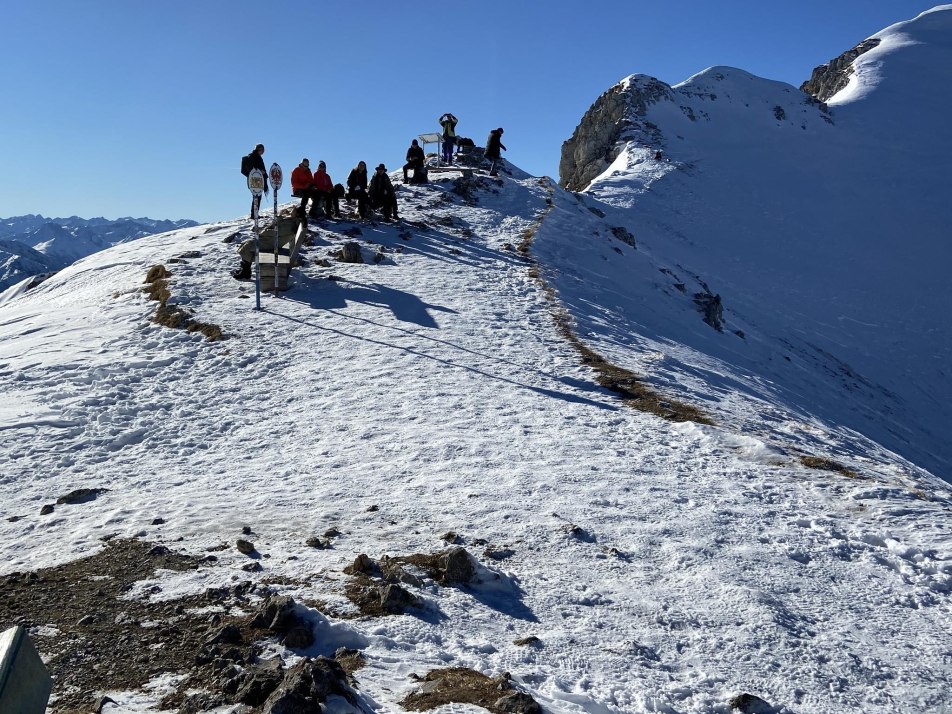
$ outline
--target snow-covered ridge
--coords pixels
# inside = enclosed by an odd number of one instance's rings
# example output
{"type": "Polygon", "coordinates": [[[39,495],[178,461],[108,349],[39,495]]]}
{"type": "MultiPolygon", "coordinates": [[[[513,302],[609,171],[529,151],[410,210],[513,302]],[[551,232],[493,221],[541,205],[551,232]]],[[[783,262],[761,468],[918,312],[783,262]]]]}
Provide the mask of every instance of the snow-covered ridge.
{"type": "MultiPolygon", "coordinates": [[[[854,80],[826,106],[791,86],[725,67],[712,67],[672,87],[645,76],[631,75],[597,101],[563,151],[563,184],[571,185],[597,169],[587,193],[618,208],[615,220],[630,228],[643,248],[674,273],[699,275],[723,301],[728,329],[737,326],[748,338],[732,344],[730,335],[679,335],[679,323],[653,323],[652,329],[707,356],[726,361],[765,380],[807,410],[858,431],[947,479],[952,475],[952,447],[944,434],[952,422],[952,387],[944,366],[952,357],[952,288],[941,267],[952,263],[952,246],[946,238],[952,212],[942,187],[952,183],[952,141],[946,128],[952,105],[952,6],[944,6],[876,34],[879,44],[854,60],[854,80]]],[[[616,277],[626,292],[640,292],[641,283],[616,277]]],[[[619,309],[617,320],[630,320],[636,308],[619,309]]]]}
{"type": "MultiPolygon", "coordinates": [[[[158,573],[127,596],[165,600],[243,581],[269,579],[298,600],[346,610],[344,568],[358,557],[437,552],[450,530],[479,562],[483,581],[452,589],[428,580],[410,588],[423,604],[403,615],[353,620],[319,617],[360,645],[368,664],[355,676],[367,710],[390,711],[417,685],[408,674],[448,666],[466,666],[490,675],[508,673],[551,713],[722,711],[743,691],[796,712],[880,712],[949,706],[947,646],[952,549],[947,528],[952,493],[941,483],[867,438],[784,403],[782,394],[765,406],[760,431],[736,429],[768,384],[722,360],[701,368],[675,339],[721,335],[700,320],[691,295],[704,279],[623,238],[624,211],[515,172],[499,181],[443,182],[400,189],[402,226],[341,221],[320,226],[291,292],[254,312],[251,286],[228,277],[247,220],[196,227],[126,243],[87,257],[0,309],[0,387],[4,394],[0,448],[0,575],[80,557],[110,537],[142,537],[196,555],[214,547],[218,565],[194,571],[158,573]],[[570,310],[578,336],[619,363],[632,365],[672,394],[689,396],[716,416],[720,427],[673,423],[627,408],[598,384],[551,319],[558,307],[570,310]],[[148,268],[158,262],[169,266],[171,301],[223,328],[230,338],[220,343],[149,323],[155,307],[140,290],[148,268]],[[250,561],[232,546],[245,525],[253,532],[263,572],[241,571],[250,561]],[[802,451],[829,457],[851,469],[851,475],[808,468],[797,458],[802,451]],[[109,489],[88,503],[40,508],[79,487],[109,489]],[[332,259],[343,242],[359,240],[367,262],[348,266],[332,259]],[[331,549],[308,548],[304,541],[332,526],[340,532],[331,549]],[[531,263],[514,249],[531,233],[531,263]],[[661,322],[678,322],[677,337],[654,330],[661,322]]],[[[158,693],[108,692],[128,711],[144,710],[158,693]]],[[[291,659],[295,653],[273,643],[268,650],[291,659]]],[[[738,350],[745,339],[726,333],[738,350]]]]}

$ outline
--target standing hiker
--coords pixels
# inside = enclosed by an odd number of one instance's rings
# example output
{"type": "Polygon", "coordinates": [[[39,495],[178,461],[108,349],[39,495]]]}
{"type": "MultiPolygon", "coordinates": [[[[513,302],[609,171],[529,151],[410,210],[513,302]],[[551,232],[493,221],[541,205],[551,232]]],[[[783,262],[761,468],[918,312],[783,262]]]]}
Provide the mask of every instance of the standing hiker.
{"type": "Polygon", "coordinates": [[[490,171],[490,176],[497,176],[496,165],[501,159],[500,149],[504,151],[508,149],[501,143],[501,138],[504,132],[503,128],[500,127],[491,131],[487,140],[485,155],[491,162],[490,171]]]}
{"type": "Polygon", "coordinates": [[[445,163],[452,165],[453,161],[453,151],[456,141],[455,127],[459,121],[452,113],[445,113],[440,117],[439,122],[442,128],[442,158],[445,163]]]}
{"type": "MultiPolygon", "coordinates": [[[[264,194],[268,194],[268,173],[262,157],[265,152],[265,145],[258,143],[255,148],[242,162],[242,174],[247,177],[253,169],[259,169],[264,177],[264,194]],[[247,173],[244,171],[247,167],[247,173]]],[[[259,213],[261,198],[260,194],[252,198],[251,213],[250,218],[254,219],[259,213]]]]}

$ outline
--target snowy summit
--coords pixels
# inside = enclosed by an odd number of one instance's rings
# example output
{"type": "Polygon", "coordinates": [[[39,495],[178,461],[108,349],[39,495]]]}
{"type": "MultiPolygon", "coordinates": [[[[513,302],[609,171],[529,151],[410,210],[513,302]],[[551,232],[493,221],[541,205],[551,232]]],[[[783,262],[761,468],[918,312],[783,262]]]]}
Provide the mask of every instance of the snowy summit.
{"type": "Polygon", "coordinates": [[[882,41],[853,60],[845,87],[827,101],[739,70],[715,66],[675,86],[635,74],[603,94],[563,149],[561,184],[506,163],[498,178],[452,170],[398,189],[400,224],[345,218],[314,223],[291,289],[254,307],[254,285],[228,276],[252,224],[247,218],[185,228],[120,244],[82,259],[0,306],[0,626],[24,621],[55,677],[51,711],[275,713],[295,697],[303,712],[440,712],[911,712],[952,710],[952,559],[949,424],[950,288],[941,271],[949,264],[948,139],[927,133],[949,106],[949,83],[932,79],[951,66],[952,6],[943,6],[876,35],[882,41]],[[356,240],[363,261],[340,262],[341,248],[356,240]],[[902,111],[913,117],[905,133],[894,132],[902,111]]]}

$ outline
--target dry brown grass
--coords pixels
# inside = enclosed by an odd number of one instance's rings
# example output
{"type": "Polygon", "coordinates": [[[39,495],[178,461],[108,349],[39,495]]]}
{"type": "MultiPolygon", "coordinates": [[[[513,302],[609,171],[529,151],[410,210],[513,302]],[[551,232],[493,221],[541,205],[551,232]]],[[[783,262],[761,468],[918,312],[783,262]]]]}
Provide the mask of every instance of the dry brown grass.
{"type": "MultiPolygon", "coordinates": [[[[574,332],[571,318],[564,308],[559,308],[552,314],[560,332],[579,354],[583,362],[595,371],[597,384],[619,395],[627,406],[656,415],[673,422],[692,422],[710,425],[715,424],[703,411],[689,404],[665,397],[644,383],[635,373],[611,363],[586,345],[574,332]]],[[[527,274],[538,282],[547,298],[554,305],[558,305],[558,294],[543,278],[538,265],[530,255],[534,236],[551,207],[551,204],[534,225],[524,231],[517,251],[531,263],[527,274]]]]}
{"type": "Polygon", "coordinates": [[[151,267],[147,274],[145,282],[147,287],[143,289],[149,299],[160,302],[152,318],[152,322],[166,327],[201,333],[210,341],[220,341],[228,338],[219,326],[195,320],[189,312],[177,306],[166,304],[171,296],[168,284],[168,278],[172,275],[164,266],[160,264],[151,267]]]}
{"type": "Polygon", "coordinates": [[[509,711],[538,712],[542,711],[530,696],[515,689],[506,673],[494,679],[468,668],[455,667],[429,671],[422,679],[413,674],[419,682],[424,683],[419,690],[410,693],[399,704],[408,711],[424,711],[454,703],[473,704],[494,713],[500,713],[509,711]]]}
{"type": "Polygon", "coordinates": [[[859,474],[855,471],[832,460],[827,458],[803,454],[798,456],[800,463],[809,468],[833,472],[841,474],[850,478],[858,478],[859,474]]]}

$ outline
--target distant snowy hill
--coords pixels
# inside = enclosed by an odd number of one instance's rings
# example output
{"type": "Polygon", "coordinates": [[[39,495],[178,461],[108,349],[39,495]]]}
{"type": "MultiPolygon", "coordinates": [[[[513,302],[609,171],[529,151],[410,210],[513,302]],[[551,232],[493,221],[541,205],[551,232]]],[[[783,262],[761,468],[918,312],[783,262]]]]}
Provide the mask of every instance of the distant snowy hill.
{"type": "Polygon", "coordinates": [[[0,292],[11,285],[36,274],[56,271],[87,255],[122,242],[197,224],[189,220],[160,220],[126,217],[110,220],[103,218],[82,219],[74,216],[69,218],[46,218],[40,215],[26,215],[9,218],[0,218],[0,292]]]}
{"type": "MultiPolygon", "coordinates": [[[[945,478],[952,479],[952,378],[952,284],[946,275],[952,260],[952,200],[952,136],[947,128],[952,105],[952,5],[943,6],[876,34],[870,48],[841,67],[845,85],[825,104],[791,86],[727,67],[713,67],[673,87],[641,74],[629,77],[600,97],[563,149],[561,183],[614,206],[613,219],[629,227],[642,249],[667,271],[651,281],[667,291],[680,282],[693,294],[708,291],[720,296],[724,312],[723,331],[684,331],[684,321],[638,309],[647,285],[621,269],[609,277],[623,297],[612,316],[613,329],[639,341],[647,338],[667,358],[681,363],[669,372],[673,382],[692,374],[705,382],[735,373],[757,375],[754,402],[773,403],[776,394],[805,410],[861,432],[945,478]],[[663,345],[670,339],[680,345],[675,356],[663,345]]],[[[594,342],[616,341],[617,334],[593,328],[594,342]]]]}

